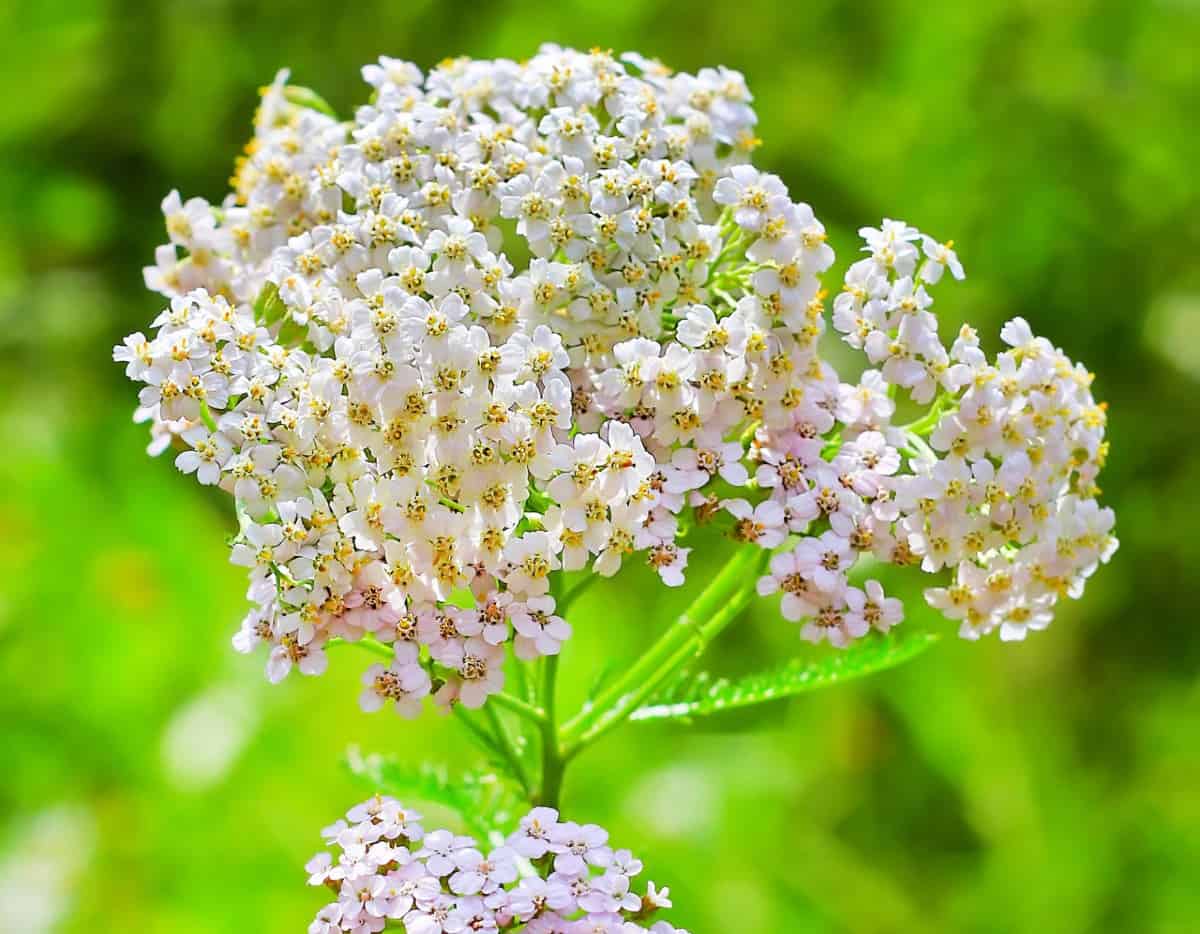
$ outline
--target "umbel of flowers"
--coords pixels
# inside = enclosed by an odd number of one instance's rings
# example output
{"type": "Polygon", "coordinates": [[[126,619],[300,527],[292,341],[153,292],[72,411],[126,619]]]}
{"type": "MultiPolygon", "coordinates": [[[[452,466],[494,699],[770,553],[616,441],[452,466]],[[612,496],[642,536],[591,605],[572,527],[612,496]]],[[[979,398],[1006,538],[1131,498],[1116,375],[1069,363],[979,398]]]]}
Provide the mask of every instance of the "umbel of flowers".
{"type": "Polygon", "coordinates": [[[938,575],[925,595],[972,639],[996,631],[1007,640],[1047,626],[1060,596],[1079,596],[1086,579],[1115,548],[1112,512],[1096,504],[1096,476],[1106,456],[1105,411],[1090,394],[1091,375],[1016,318],[1000,331],[1005,350],[990,358],[969,326],[944,343],[929,290],[964,273],[953,249],[894,219],[861,231],[866,246],[830,305],[822,277],[835,259],[820,221],[776,178],[752,167],[755,117],[743,77],[724,68],[676,75],[643,58],[546,48],[528,62],[452,60],[423,76],[413,65],[385,58],[362,70],[374,93],[349,121],[338,121],[280,78],[264,92],[254,134],[221,207],[172,193],[163,203],[170,243],[160,247],[145,282],[170,299],[148,336],[134,333],[114,353],[138,383],[155,450],[182,444],[177,467],[236,496],[241,521],[231,560],[249,568],[251,609],[234,643],[243,652],[265,643],[269,678],[322,672],[329,640],[371,638],[394,647],[390,662],[367,670],[361,706],[417,714],[423,697],[474,708],[502,687],[505,652],[527,659],[555,653],[572,632],[547,590],[552,571],[586,569],[610,577],[627,561],[647,561],[670,587],[685,582],[691,528],[714,521],[745,547],[771,553],[758,592],[782,594],[781,613],[808,639],[841,645],[901,621],[903,608],[873,581],[854,587],[847,576],[862,555],[938,575]],[[827,322],[866,357],[866,372],[847,382],[818,353],[827,322]],[[898,395],[929,408],[906,425],[893,422],[898,395]]]}
{"type": "Polygon", "coordinates": [[[318,913],[309,934],[333,934],[344,931],[372,934],[394,922],[409,934],[520,931],[530,934],[629,934],[649,930],[658,934],[687,934],[656,916],[672,906],[667,888],[657,889],[652,881],[640,895],[630,885],[643,865],[629,850],[612,848],[602,827],[560,821],[557,810],[543,807],[531,810],[502,845],[482,848],[475,839],[445,830],[423,831],[419,815],[390,797],[377,796],[351,809],[346,818],[321,831],[327,843],[340,849],[336,863],[327,849],[308,863],[309,884],[327,886],[337,897],[318,913]]]}

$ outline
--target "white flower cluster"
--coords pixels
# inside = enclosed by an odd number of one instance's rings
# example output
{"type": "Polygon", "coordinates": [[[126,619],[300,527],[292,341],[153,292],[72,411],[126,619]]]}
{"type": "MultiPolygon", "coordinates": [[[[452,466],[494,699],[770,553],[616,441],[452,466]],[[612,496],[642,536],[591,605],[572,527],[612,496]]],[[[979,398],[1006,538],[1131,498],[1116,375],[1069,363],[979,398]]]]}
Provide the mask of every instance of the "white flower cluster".
{"type": "Polygon", "coordinates": [[[870,256],[852,265],[834,307],[834,324],[851,346],[863,348],[885,384],[908,389],[915,401],[933,404],[920,431],[881,424],[877,427],[905,454],[908,471],[889,478],[886,497],[875,497],[871,513],[889,529],[881,531],[888,560],[898,564],[917,563],[929,574],[952,568],[953,583],[924,591],[928,603],[961,622],[960,635],[971,640],[998,629],[1002,640],[1022,640],[1028,630],[1045,629],[1060,595],[1081,596],[1086,579],[1116,551],[1113,510],[1098,506],[1096,479],[1107,455],[1105,406],[1096,403],[1089,389],[1094,376],[1044,339],[1035,337],[1025,319],[1015,317],[999,333],[1007,349],[989,361],[973,328],[963,326],[949,350],[942,344],[926,287],[937,283],[947,267],[956,279],[964,276],[951,244],[941,245],[900,221],[885,220],[881,228],[861,229],[870,256]]]}
{"type": "Polygon", "coordinates": [[[485,852],[473,838],[442,830],[424,833],[419,816],[389,797],[377,796],[351,809],[344,819],[321,831],[328,845],[341,849],[335,862],[331,853],[323,850],[306,865],[310,885],[329,887],[338,897],[322,909],[308,929],[310,934],[332,934],[344,931],[366,934],[383,930],[390,922],[401,922],[407,934],[452,934],[519,930],[528,934],[629,934],[647,930],[660,934],[687,934],[665,921],[648,919],[672,905],[667,888],[657,889],[651,881],[641,896],[631,889],[631,880],[642,872],[642,863],[627,850],[613,850],[602,827],[560,821],[557,810],[543,807],[531,809],[505,843],[485,852]]]}
{"type": "Polygon", "coordinates": [[[476,707],[502,686],[506,646],[523,659],[555,653],[571,631],[547,590],[551,572],[588,568],[607,577],[638,554],[672,587],[684,582],[687,533],[699,522],[723,522],[736,540],[774,552],[759,592],[783,591],[783,616],[804,622],[804,637],[839,644],[898,623],[903,610],[874,580],[854,587],[847,576],[860,556],[955,573],[953,585],[928,592],[972,637],[998,627],[1005,639],[1045,625],[1058,594],[1078,595],[1084,578],[1113,550],[1112,513],[1096,506],[1094,478],[1105,455],[1103,410],[1088,392],[1090,377],[1015,319],[1002,333],[1011,348],[989,363],[968,329],[947,350],[940,341],[927,287],[963,272],[953,251],[895,220],[865,231],[869,256],[851,267],[831,320],[875,367],[848,384],[816,352],[827,316],[820,276],[835,260],[821,224],[777,179],[750,166],[755,118],[742,76],[722,68],[677,75],[639,57],[545,47],[528,62],[453,60],[424,76],[412,65],[386,58],[362,71],[375,92],[347,123],[326,114],[313,95],[279,81],[265,91],[253,138],[221,208],[173,194],[163,203],[171,243],[159,249],[146,283],[171,299],[149,338],[136,333],[113,353],[142,388],[140,416],[151,420],[155,450],[182,443],[177,466],[237,497],[241,522],[232,559],[250,568],[252,609],[234,643],[270,645],[269,677],[323,671],[328,640],[370,637],[395,646],[394,662],[368,670],[362,705],[416,713],[426,694],[476,707]],[[930,414],[904,426],[891,423],[901,389],[930,414]]]}

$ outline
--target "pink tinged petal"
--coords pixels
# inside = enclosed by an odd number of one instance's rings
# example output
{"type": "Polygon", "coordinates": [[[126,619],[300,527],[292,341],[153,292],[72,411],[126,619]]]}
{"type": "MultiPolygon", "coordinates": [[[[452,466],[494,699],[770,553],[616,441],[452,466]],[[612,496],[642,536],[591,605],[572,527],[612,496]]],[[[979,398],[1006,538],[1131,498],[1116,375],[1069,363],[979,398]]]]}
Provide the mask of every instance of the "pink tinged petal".
{"type": "Polygon", "coordinates": [[[672,565],[666,567],[660,568],[659,574],[661,579],[666,586],[671,587],[677,587],[682,586],[685,582],[684,570],[677,565],[672,565]]]}
{"type": "Polygon", "coordinates": [[[739,486],[747,483],[749,479],[749,475],[745,465],[741,461],[723,464],[718,472],[722,478],[731,484],[739,486]]]}
{"type": "Polygon", "coordinates": [[[777,501],[770,500],[760,504],[754,511],[755,518],[769,527],[777,526],[782,524],[784,520],[784,511],[782,506],[777,501]]]}
{"type": "Polygon", "coordinates": [[[812,606],[796,594],[786,593],[781,601],[781,612],[784,618],[792,622],[797,622],[814,612],[812,606]]]}
{"type": "Polygon", "coordinates": [[[271,652],[266,665],[266,675],[271,684],[278,684],[287,676],[291,669],[292,663],[284,647],[276,647],[271,652]]]}
{"type": "Polygon", "coordinates": [[[379,710],[384,706],[385,699],[372,688],[368,687],[361,692],[359,699],[360,708],[365,712],[371,713],[379,710]]]}
{"type": "Polygon", "coordinates": [[[754,514],[754,509],[748,501],[743,499],[724,500],[721,505],[728,512],[736,518],[743,519],[750,517],[754,514]]]}

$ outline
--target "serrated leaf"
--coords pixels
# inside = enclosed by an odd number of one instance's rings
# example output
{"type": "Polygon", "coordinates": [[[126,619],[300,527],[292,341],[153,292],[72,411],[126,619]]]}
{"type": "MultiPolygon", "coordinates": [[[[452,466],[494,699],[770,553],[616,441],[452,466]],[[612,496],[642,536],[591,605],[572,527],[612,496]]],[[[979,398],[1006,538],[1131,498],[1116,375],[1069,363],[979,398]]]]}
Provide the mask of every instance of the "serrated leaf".
{"type": "Polygon", "coordinates": [[[345,762],[350,771],[374,792],[394,796],[407,805],[416,802],[439,805],[458,814],[467,828],[482,841],[494,842],[497,835],[502,836],[515,825],[523,801],[517,792],[502,778],[490,771],[466,771],[453,780],[444,768],[427,763],[405,763],[394,757],[377,754],[364,754],[355,746],[347,751],[345,762]]]}
{"type": "Polygon", "coordinates": [[[632,720],[680,719],[686,720],[783,699],[866,676],[903,664],[924,651],[938,640],[937,633],[910,631],[906,636],[895,632],[862,640],[836,654],[818,659],[796,658],[774,669],[737,679],[715,678],[710,673],[687,674],[671,683],[631,715],[632,720]]]}

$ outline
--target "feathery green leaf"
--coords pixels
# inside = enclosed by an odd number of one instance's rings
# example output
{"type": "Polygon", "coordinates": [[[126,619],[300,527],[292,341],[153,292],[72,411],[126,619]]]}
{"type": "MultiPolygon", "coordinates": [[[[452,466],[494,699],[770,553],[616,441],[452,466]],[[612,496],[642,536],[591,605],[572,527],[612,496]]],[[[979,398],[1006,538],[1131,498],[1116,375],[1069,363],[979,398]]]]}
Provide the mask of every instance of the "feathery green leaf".
{"type": "Polygon", "coordinates": [[[630,716],[632,720],[678,719],[686,720],[782,699],[865,676],[897,666],[913,658],[931,646],[939,638],[935,633],[915,631],[903,636],[896,631],[885,636],[872,636],[830,656],[816,659],[796,658],[774,669],[737,679],[715,678],[707,672],[687,673],[670,684],[630,716]]]}
{"type": "Polygon", "coordinates": [[[521,798],[505,779],[490,771],[468,771],[452,779],[444,768],[427,763],[408,763],[382,754],[364,754],[356,747],[349,747],[345,760],[347,767],[375,792],[394,796],[407,805],[417,802],[442,806],[458,814],[469,831],[483,842],[492,842],[512,829],[521,812],[521,798]]]}

